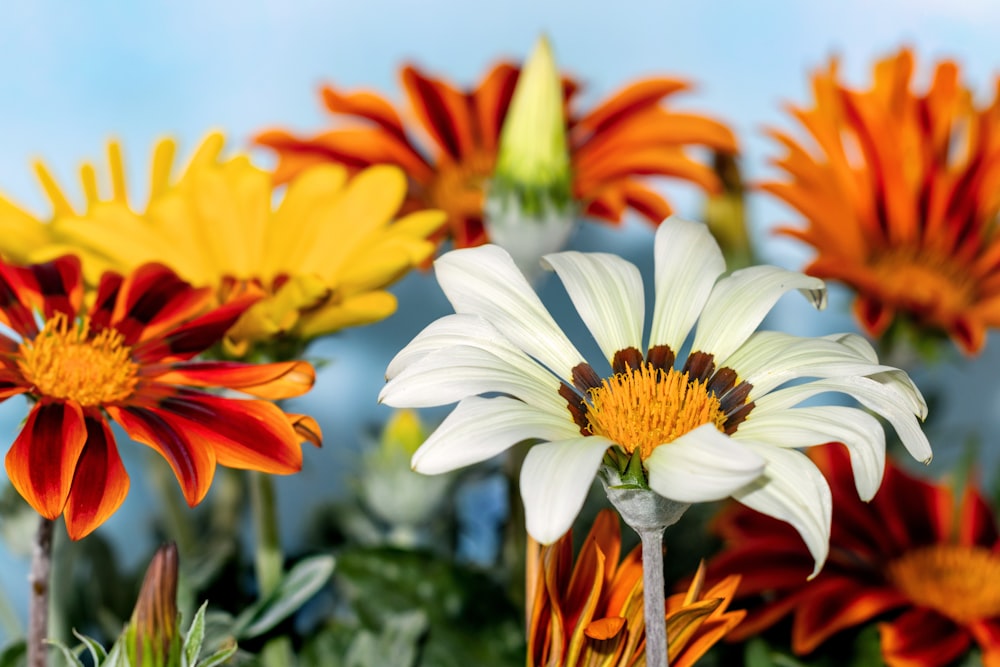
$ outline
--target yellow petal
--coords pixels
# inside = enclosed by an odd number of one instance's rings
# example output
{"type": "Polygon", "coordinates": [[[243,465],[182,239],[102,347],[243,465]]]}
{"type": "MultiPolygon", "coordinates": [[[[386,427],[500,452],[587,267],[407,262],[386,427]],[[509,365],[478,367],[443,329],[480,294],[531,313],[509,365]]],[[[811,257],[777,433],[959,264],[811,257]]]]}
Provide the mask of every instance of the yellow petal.
{"type": "Polygon", "coordinates": [[[311,338],[331,333],[347,327],[364,325],[382,320],[395,312],[397,303],[395,296],[387,292],[378,291],[362,294],[345,300],[339,304],[330,304],[304,314],[300,318],[295,333],[304,338],[311,338]]]}

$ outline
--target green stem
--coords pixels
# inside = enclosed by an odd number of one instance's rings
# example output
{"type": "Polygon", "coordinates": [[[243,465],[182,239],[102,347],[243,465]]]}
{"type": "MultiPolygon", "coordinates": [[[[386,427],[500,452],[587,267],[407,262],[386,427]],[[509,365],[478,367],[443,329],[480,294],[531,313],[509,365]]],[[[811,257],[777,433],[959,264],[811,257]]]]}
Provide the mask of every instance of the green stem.
{"type": "Polygon", "coordinates": [[[29,578],[30,589],[29,610],[29,625],[27,643],[28,667],[47,667],[47,647],[45,640],[48,634],[48,613],[52,550],[53,526],[55,522],[41,516],[33,547],[31,567],[29,578]]]}
{"type": "MultiPolygon", "coordinates": [[[[278,588],[283,575],[284,555],[281,548],[278,527],[274,485],[271,477],[265,473],[249,472],[249,482],[256,538],[255,565],[260,599],[265,598],[278,588]]],[[[261,652],[261,664],[265,667],[289,667],[295,663],[289,637],[278,637],[267,642],[261,652]]]]}

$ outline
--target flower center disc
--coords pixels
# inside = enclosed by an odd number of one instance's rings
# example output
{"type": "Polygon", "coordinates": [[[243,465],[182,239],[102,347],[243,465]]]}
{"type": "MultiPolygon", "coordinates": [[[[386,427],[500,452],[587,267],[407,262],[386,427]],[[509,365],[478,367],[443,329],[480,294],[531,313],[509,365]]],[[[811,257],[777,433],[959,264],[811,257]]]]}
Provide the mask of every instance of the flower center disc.
{"type": "Polygon", "coordinates": [[[968,276],[968,270],[954,266],[953,261],[910,250],[901,250],[886,254],[876,262],[888,303],[909,311],[929,323],[947,326],[959,313],[963,312],[976,300],[968,276]]]}
{"type": "Polygon", "coordinates": [[[26,340],[20,346],[19,366],[24,376],[34,387],[33,393],[43,396],[74,401],[85,407],[111,403],[122,400],[131,394],[136,384],[137,366],[131,359],[131,349],[124,345],[122,336],[117,330],[108,328],[93,336],[88,317],[79,322],[70,321],[64,314],[60,313],[47,322],[42,331],[32,340],[26,340]]]}
{"type": "Polygon", "coordinates": [[[429,197],[434,207],[444,210],[450,218],[461,219],[480,216],[483,207],[485,183],[492,175],[495,162],[495,155],[480,151],[475,151],[458,162],[442,160],[435,178],[430,187],[429,197]]]}
{"type": "Polygon", "coordinates": [[[630,454],[639,449],[642,460],[646,459],[657,446],[670,442],[680,436],[706,423],[712,423],[723,432],[726,417],[721,408],[719,399],[707,389],[704,381],[690,381],[688,373],[671,369],[664,370],[643,362],[638,369],[628,369],[602,381],[602,386],[589,390],[590,400],[586,413],[590,433],[604,436],[617,443],[630,454]]]}
{"type": "Polygon", "coordinates": [[[960,623],[1000,615],[1000,559],[986,548],[954,545],[933,545],[907,553],[889,565],[889,578],[916,604],[931,608],[960,623]]]}

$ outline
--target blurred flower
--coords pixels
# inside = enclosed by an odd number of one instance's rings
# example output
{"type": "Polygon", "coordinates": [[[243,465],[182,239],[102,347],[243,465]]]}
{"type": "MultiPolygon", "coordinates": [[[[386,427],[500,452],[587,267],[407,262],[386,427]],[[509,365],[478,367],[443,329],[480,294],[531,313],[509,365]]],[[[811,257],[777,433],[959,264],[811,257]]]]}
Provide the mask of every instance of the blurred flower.
{"type": "Polygon", "coordinates": [[[100,281],[93,305],[84,306],[80,263],[76,257],[65,257],[20,269],[0,262],[0,312],[6,333],[0,333],[0,400],[23,393],[35,403],[6,457],[6,469],[13,486],[37,512],[51,520],[63,514],[70,538],[80,539],[104,522],[122,504],[130,484],[106,417],[118,423],[133,440],[147,444],[163,456],[171,466],[190,506],[199,503],[210,487],[216,464],[279,474],[295,473],[302,465],[301,440],[320,444],[319,428],[312,418],[284,413],[269,400],[234,400],[199,389],[231,389],[267,399],[293,397],[308,391],[314,380],[314,369],[305,361],[258,365],[229,362],[195,362],[190,359],[214,344],[258,297],[249,293],[220,307],[214,306],[210,288],[195,289],[163,265],[147,264],[125,277],[107,272],[100,281]]]}
{"type": "Polygon", "coordinates": [[[925,334],[948,335],[967,353],[976,353],[984,344],[986,328],[1000,325],[1000,270],[996,258],[1000,249],[1000,238],[994,233],[1000,195],[1000,94],[988,106],[976,107],[971,92],[958,83],[959,68],[953,61],[938,62],[926,94],[912,91],[913,53],[907,48],[875,65],[874,84],[869,91],[853,91],[840,84],[837,60],[813,77],[815,108],[791,108],[792,113],[808,131],[814,143],[800,144],[782,131],[770,132],[788,151],[776,164],[787,172],[788,180],[767,182],[761,186],[799,211],[808,220],[805,228],[783,228],[779,231],[813,245],[818,254],[805,271],[815,276],[842,281],[858,292],[854,310],[863,327],[874,336],[883,336],[892,325],[915,326],[925,334]]]}
{"type": "Polygon", "coordinates": [[[614,373],[603,378],[566,337],[504,251],[494,245],[449,252],[434,263],[438,281],[457,312],[429,325],[391,361],[380,400],[392,406],[424,407],[461,402],[413,456],[414,470],[430,474],[445,472],[489,458],[526,439],[539,439],[525,458],[520,479],[528,532],[541,543],[552,543],[570,527],[602,463],[631,486],[648,489],[682,504],[729,497],[793,524],[801,533],[820,568],[826,556],[830,516],[829,487],[814,465],[797,448],[843,439],[852,447],[859,489],[867,499],[877,491],[884,462],[884,431],[876,419],[861,409],[842,406],[793,407],[824,392],[845,392],[890,421],[919,460],[930,459],[930,447],[917,422],[927,408],[906,373],[878,363],[872,348],[857,336],[845,335],[814,339],[754,330],[780,296],[798,288],[820,307],[826,294],[821,280],[769,266],[750,267],[720,279],[725,267],[720,249],[704,225],[671,218],[656,231],[655,306],[647,347],[642,347],[645,296],[637,267],[613,254],[567,252],[547,255],[544,262],[557,273],[614,373]],[[691,352],[684,361],[676,359],[694,327],[691,352]],[[820,378],[791,386],[787,382],[808,378],[820,378]]]}
{"type": "MultiPolygon", "coordinates": [[[[431,78],[409,64],[401,70],[401,79],[420,128],[432,142],[428,150],[414,141],[412,127],[407,129],[393,105],[371,92],[342,93],[330,86],[323,87],[323,99],[331,114],[362,123],[334,129],[310,138],[298,138],[282,130],[269,130],[258,135],[257,142],[278,154],[277,180],[287,180],[312,164],[334,162],[354,170],[382,162],[401,166],[411,179],[407,202],[409,209],[438,208],[448,213],[449,234],[457,248],[478,245],[488,241],[483,225],[484,187],[494,173],[500,134],[520,71],[509,62],[495,65],[473,90],[460,90],[444,80],[431,78]]],[[[690,86],[679,79],[651,78],[629,85],[583,115],[573,110],[577,86],[572,80],[564,79],[573,198],[584,214],[618,224],[627,208],[657,224],[672,212],[664,197],[643,183],[647,176],[673,177],[689,181],[711,193],[720,190],[718,179],[710,168],[688,156],[685,148],[692,144],[735,153],[737,141],[726,126],[700,115],[668,111],[660,101],[690,86]]]]}
{"type": "MultiPolygon", "coordinates": [[[[434,245],[425,239],[443,223],[443,213],[427,210],[393,221],[406,192],[405,176],[398,168],[385,166],[364,170],[349,180],[344,166],[326,165],[308,170],[292,181],[280,203],[272,211],[272,178],[243,156],[221,160],[222,136],[216,133],[206,138],[189,167],[173,183],[168,179],[174,143],[162,141],[154,152],[152,195],[143,213],[131,210],[113,160],[114,197],[102,199],[84,177],[89,204],[84,212],[57,205],[55,219],[46,226],[48,241],[16,259],[39,261],[70,252],[82,254],[87,281],[93,285],[105,270],[129,271],[146,262],[163,262],[194,285],[214,287],[219,304],[241,294],[262,290],[265,297],[250,307],[223,339],[229,356],[246,357],[257,343],[272,358],[288,359],[299,355],[303,342],[344,328],[379,321],[396,311],[396,297],[383,289],[433,253],[434,245]]],[[[54,184],[49,186],[54,201],[66,201],[54,184]]]]}
{"type": "Polygon", "coordinates": [[[364,456],[359,481],[363,502],[378,518],[390,526],[388,540],[399,547],[412,548],[419,542],[419,528],[437,516],[453,481],[449,475],[430,477],[416,473],[410,468],[410,459],[427,437],[427,433],[416,412],[401,409],[388,421],[378,445],[364,456]]]}
{"type": "MultiPolygon", "coordinates": [[[[598,664],[610,667],[644,664],[644,634],[641,550],[637,547],[619,563],[621,544],[617,515],[611,510],[603,510],[598,514],[574,564],[572,550],[572,536],[569,532],[552,545],[541,548],[540,560],[542,564],[529,623],[528,667],[553,665],[572,667],[598,664]]],[[[742,620],[745,611],[727,611],[739,581],[739,576],[732,576],[708,590],[704,590],[702,568],[686,592],[667,599],[666,618],[670,666],[685,667],[691,665],[742,620]]]]}
{"type": "Polygon", "coordinates": [[[563,104],[562,84],[548,41],[542,37],[520,75],[502,128],[495,172],[487,187],[484,222],[490,238],[510,253],[521,271],[531,278],[540,271],[539,260],[543,254],[561,250],[574,226],[576,213],[571,191],[571,176],[563,104]]]}
{"type": "Polygon", "coordinates": [[[745,187],[736,155],[717,151],[713,154],[713,167],[722,185],[722,192],[712,194],[705,199],[704,208],[704,219],[723,252],[727,265],[733,268],[742,268],[753,264],[753,252],[748,231],[745,207],[745,187]]]}
{"type": "Polygon", "coordinates": [[[180,664],[181,638],[177,605],[178,555],[176,545],[170,543],[157,550],[147,570],[126,634],[127,653],[131,664],[140,667],[163,667],[180,664]]]}
{"type": "Polygon", "coordinates": [[[863,502],[855,492],[848,457],[838,445],[813,450],[814,459],[830,480],[834,502],[830,558],[822,573],[806,582],[812,559],[785,524],[735,505],[719,517],[716,526],[726,542],[725,550],[708,565],[713,580],[738,571],[743,577],[736,597],[750,606],[747,619],[729,638],[739,640],[761,632],[789,614],[794,616],[792,648],[798,654],[810,653],[844,629],[863,625],[894,611],[890,621],[880,624],[883,656],[889,667],[913,666],[940,667],[954,663],[975,642],[983,650],[983,663],[989,667],[1000,665],[1000,538],[989,504],[972,485],[967,485],[956,513],[951,489],[914,478],[890,462],[881,489],[871,502],[863,502]]]}

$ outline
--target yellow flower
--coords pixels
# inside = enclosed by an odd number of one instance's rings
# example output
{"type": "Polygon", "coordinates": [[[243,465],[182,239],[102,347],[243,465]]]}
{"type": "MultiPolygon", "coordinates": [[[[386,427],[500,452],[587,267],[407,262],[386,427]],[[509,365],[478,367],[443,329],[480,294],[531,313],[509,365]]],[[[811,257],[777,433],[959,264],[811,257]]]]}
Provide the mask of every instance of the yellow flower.
{"type": "Polygon", "coordinates": [[[253,165],[246,156],[219,158],[224,138],[216,133],[206,138],[188,167],[172,182],[173,141],[162,140],[155,149],[149,200],[143,211],[133,210],[128,201],[119,150],[111,144],[112,197],[102,199],[92,168],[85,166],[81,173],[88,204],[83,211],[76,210],[43,169],[39,172],[55,210],[49,225],[0,200],[0,229],[19,226],[23,229],[3,251],[16,261],[41,261],[70,251],[81,255],[90,285],[107,269],[126,272],[147,261],[163,262],[192,284],[213,287],[220,302],[246,292],[263,291],[267,296],[251,308],[229,331],[223,345],[230,356],[246,356],[258,344],[281,356],[314,337],[383,319],[396,311],[396,298],[384,289],[433,253],[434,245],[425,239],[444,223],[444,213],[424,210],[394,221],[406,194],[406,175],[397,167],[375,166],[348,178],[348,169],[338,165],[322,165],[306,171],[291,181],[279,203],[272,205],[273,184],[271,174],[253,165]],[[45,243],[38,243],[39,226],[47,233],[45,243]]]}

